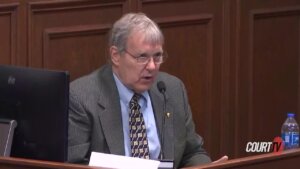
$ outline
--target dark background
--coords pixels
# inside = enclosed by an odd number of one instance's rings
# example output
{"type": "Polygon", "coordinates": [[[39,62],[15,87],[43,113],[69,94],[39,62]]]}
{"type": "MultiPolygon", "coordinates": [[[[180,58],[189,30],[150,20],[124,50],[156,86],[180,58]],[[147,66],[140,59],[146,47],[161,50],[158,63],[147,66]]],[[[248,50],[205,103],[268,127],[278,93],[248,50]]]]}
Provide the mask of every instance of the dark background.
{"type": "Polygon", "coordinates": [[[175,75],[182,79],[187,88],[191,106],[198,133],[205,138],[205,147],[214,160],[225,154],[233,158],[251,155],[245,152],[247,141],[272,141],[274,137],[280,135],[280,129],[288,111],[296,111],[298,123],[300,121],[299,114],[299,94],[300,14],[300,0],[295,0],[0,0],[0,64],[7,64],[52,69],[69,70],[72,80],[94,70],[106,62],[108,32],[113,22],[125,13],[143,11],[160,25],[166,38],[165,48],[169,55],[167,62],[162,65],[162,70],[175,75]]]}

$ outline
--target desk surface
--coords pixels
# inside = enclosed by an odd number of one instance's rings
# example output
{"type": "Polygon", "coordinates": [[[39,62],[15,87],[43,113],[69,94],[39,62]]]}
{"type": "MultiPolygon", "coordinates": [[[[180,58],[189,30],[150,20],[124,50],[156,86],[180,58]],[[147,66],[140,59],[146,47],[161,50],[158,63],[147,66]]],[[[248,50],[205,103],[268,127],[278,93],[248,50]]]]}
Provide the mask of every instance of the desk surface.
{"type": "Polygon", "coordinates": [[[189,167],[185,169],[240,169],[285,169],[283,168],[290,169],[299,169],[300,163],[300,149],[293,149],[295,150],[290,150],[279,153],[270,153],[252,156],[241,158],[233,159],[222,163],[218,163],[212,164],[214,163],[193,167],[189,167]]]}
{"type": "MultiPolygon", "coordinates": [[[[187,169],[246,169],[270,169],[268,168],[277,169],[287,168],[290,169],[299,169],[300,163],[300,149],[285,151],[280,154],[271,153],[241,158],[229,160],[223,163],[211,164],[204,165],[186,168],[187,169]]],[[[4,157],[0,157],[0,168],[3,169],[106,169],[99,167],[93,167],[82,165],[54,162],[35,160],[18,158],[4,157]]]]}
{"type": "Polygon", "coordinates": [[[3,169],[105,169],[107,168],[96,167],[92,167],[84,165],[73,164],[67,163],[53,162],[49,161],[35,160],[18,158],[8,157],[0,157],[0,168],[3,169]]]}

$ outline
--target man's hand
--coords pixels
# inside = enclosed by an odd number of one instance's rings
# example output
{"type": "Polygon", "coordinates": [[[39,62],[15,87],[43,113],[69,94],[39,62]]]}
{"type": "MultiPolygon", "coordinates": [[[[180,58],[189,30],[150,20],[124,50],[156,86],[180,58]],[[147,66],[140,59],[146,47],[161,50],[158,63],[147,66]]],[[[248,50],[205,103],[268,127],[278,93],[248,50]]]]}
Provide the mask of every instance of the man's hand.
{"type": "Polygon", "coordinates": [[[228,156],[226,155],[217,160],[212,162],[213,163],[220,163],[224,162],[228,160],[228,156]]]}

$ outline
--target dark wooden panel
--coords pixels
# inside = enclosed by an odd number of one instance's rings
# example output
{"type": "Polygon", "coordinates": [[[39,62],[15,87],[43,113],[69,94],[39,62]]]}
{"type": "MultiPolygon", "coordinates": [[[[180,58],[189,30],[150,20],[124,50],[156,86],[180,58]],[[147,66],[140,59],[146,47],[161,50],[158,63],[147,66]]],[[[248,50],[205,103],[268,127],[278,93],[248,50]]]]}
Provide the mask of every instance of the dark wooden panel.
{"type": "Polygon", "coordinates": [[[107,41],[108,28],[107,26],[122,15],[126,10],[127,1],[98,1],[92,0],[86,1],[80,0],[82,1],[57,1],[35,2],[31,2],[28,7],[29,12],[28,35],[29,53],[28,66],[37,67],[41,67],[58,69],[62,68],[66,70],[70,71],[72,79],[74,79],[90,72],[105,62],[106,46],[105,41],[107,41]],[[98,28],[104,27],[106,31],[97,30],[93,30],[96,24],[98,28]],[[60,36],[48,37],[44,34],[49,34],[54,35],[56,31],[60,36]],[[84,65],[84,64],[79,67],[80,63],[89,63],[84,65]],[[62,38],[65,32],[67,37],[62,38]],[[47,50],[49,51],[43,51],[43,47],[47,50]],[[59,33],[60,29],[64,32],[59,33]],[[99,36],[99,32],[101,32],[101,37],[99,36]]]}
{"type": "Polygon", "coordinates": [[[96,69],[101,65],[105,64],[106,60],[107,52],[107,36],[109,29],[112,25],[92,25],[88,26],[84,26],[65,28],[49,28],[45,30],[44,35],[43,42],[44,46],[42,67],[53,69],[71,70],[71,81],[76,77],[82,76],[82,73],[86,73],[92,71],[96,69]]]}
{"type": "Polygon", "coordinates": [[[139,2],[138,9],[144,12],[152,18],[160,25],[165,36],[166,42],[165,46],[169,56],[167,62],[162,65],[162,70],[170,73],[180,78],[186,86],[196,126],[197,132],[205,138],[205,147],[210,154],[215,159],[221,156],[220,149],[221,141],[220,132],[225,129],[221,124],[221,88],[222,42],[222,26],[223,28],[222,17],[223,5],[222,1],[201,1],[197,0],[177,1],[170,1],[144,0],[139,2]]]}
{"type": "Polygon", "coordinates": [[[252,16],[254,17],[253,30],[253,52],[251,58],[253,61],[253,73],[252,77],[253,81],[253,107],[251,114],[253,114],[252,120],[254,131],[260,131],[259,133],[253,132],[253,138],[271,139],[276,135],[280,135],[280,128],[286,116],[286,112],[290,111],[297,112],[299,107],[297,106],[299,95],[298,91],[299,85],[299,44],[299,33],[300,29],[299,25],[300,7],[283,11],[262,11],[254,12],[252,16]],[[273,116],[277,116],[271,121],[267,120],[273,116]],[[267,126],[265,125],[265,121],[269,121],[267,126]],[[256,119],[259,115],[261,118],[256,119]]]}
{"type": "Polygon", "coordinates": [[[240,30],[237,31],[240,43],[238,58],[237,81],[236,116],[236,135],[237,143],[235,147],[238,156],[252,155],[245,152],[245,148],[248,141],[272,141],[276,136],[280,136],[280,132],[281,126],[286,117],[286,111],[298,111],[299,101],[299,39],[299,17],[300,13],[299,9],[300,1],[292,1],[273,1],[273,3],[259,1],[239,1],[240,17],[240,30]]]}
{"type": "Polygon", "coordinates": [[[220,140],[219,138],[220,149],[218,153],[219,157],[223,155],[227,155],[231,158],[234,158],[234,146],[236,141],[235,136],[235,129],[236,131],[235,122],[235,116],[234,112],[235,108],[234,99],[234,91],[236,90],[235,75],[236,71],[235,70],[235,60],[234,56],[235,56],[232,52],[236,47],[233,40],[235,35],[233,32],[236,27],[234,18],[236,17],[236,8],[232,0],[223,0],[223,4],[222,9],[223,7],[222,20],[223,26],[218,27],[218,31],[222,33],[222,38],[216,38],[216,41],[222,41],[222,51],[220,51],[222,54],[220,69],[221,69],[221,75],[220,79],[221,91],[220,95],[215,96],[220,98],[220,103],[221,107],[220,114],[220,140]]]}
{"type": "Polygon", "coordinates": [[[1,53],[0,58],[0,64],[15,64],[16,60],[17,42],[17,18],[16,18],[18,10],[17,11],[19,3],[10,3],[6,4],[0,4],[0,35],[1,39],[0,44],[0,49],[1,53]]]}

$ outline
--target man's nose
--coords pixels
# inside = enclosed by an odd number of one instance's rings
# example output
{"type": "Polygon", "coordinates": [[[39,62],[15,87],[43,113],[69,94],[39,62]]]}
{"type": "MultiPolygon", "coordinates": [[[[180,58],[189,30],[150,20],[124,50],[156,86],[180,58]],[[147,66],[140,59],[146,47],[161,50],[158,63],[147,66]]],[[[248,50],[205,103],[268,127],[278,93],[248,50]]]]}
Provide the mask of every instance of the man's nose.
{"type": "Polygon", "coordinates": [[[156,69],[156,65],[157,66],[154,61],[153,57],[152,56],[147,64],[147,67],[145,67],[149,70],[153,70],[156,69]]]}

